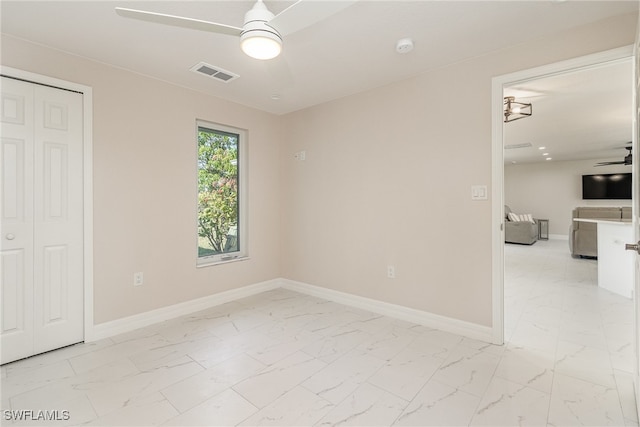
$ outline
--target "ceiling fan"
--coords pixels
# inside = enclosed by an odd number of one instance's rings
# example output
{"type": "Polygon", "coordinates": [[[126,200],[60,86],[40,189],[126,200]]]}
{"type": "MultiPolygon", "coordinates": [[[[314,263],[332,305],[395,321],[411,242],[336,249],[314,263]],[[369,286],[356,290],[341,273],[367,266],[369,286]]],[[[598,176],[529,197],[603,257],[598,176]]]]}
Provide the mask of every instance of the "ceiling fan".
{"type": "Polygon", "coordinates": [[[632,165],[632,146],[628,146],[624,149],[628,150],[628,154],[623,158],[625,159],[621,161],[609,162],[600,162],[595,165],[596,166],[618,165],[632,165]]]}
{"type": "Polygon", "coordinates": [[[295,3],[277,15],[270,12],[262,0],[257,0],[253,8],[246,12],[242,28],[224,24],[178,16],[138,10],[116,7],[116,13],[121,16],[150,22],[240,37],[241,48],[248,56],[262,60],[272,59],[278,56],[282,49],[282,36],[287,35],[307,27],[328,17],[353,4],[356,0],[326,1],[317,1],[300,0],[295,3]]]}

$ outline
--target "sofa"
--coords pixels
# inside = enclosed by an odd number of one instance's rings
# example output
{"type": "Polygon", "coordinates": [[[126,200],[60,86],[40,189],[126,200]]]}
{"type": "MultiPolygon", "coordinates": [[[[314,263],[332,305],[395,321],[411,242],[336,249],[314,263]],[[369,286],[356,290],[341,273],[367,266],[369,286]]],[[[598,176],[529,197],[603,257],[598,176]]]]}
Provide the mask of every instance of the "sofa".
{"type": "MultiPolygon", "coordinates": [[[[569,231],[569,243],[571,254],[574,258],[582,257],[597,258],[598,254],[597,249],[597,224],[592,222],[585,222],[572,220],[572,224],[569,231]]],[[[578,218],[600,220],[618,221],[625,220],[631,221],[631,207],[576,207],[572,212],[572,219],[578,218]]]]}
{"type": "Polygon", "coordinates": [[[532,245],[538,240],[538,225],[534,218],[524,220],[511,220],[509,214],[513,213],[509,206],[505,206],[505,243],[510,243],[532,245]]]}

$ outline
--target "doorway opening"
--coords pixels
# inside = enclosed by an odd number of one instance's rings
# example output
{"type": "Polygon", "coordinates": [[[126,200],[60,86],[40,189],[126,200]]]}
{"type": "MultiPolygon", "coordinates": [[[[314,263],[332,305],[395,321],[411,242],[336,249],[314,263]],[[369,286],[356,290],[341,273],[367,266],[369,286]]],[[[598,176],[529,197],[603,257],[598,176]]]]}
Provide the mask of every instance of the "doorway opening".
{"type": "MultiPolygon", "coordinates": [[[[598,282],[598,265],[595,259],[584,259],[572,253],[570,242],[575,208],[582,206],[593,208],[609,206],[624,206],[633,212],[630,218],[637,218],[637,200],[627,201],[615,200],[601,201],[583,200],[581,176],[586,174],[632,172],[628,165],[608,165],[606,170],[595,166],[598,162],[623,160],[627,144],[635,151],[636,145],[633,117],[634,87],[633,50],[631,46],[498,77],[493,80],[492,104],[493,128],[493,273],[493,335],[495,344],[506,344],[507,352],[515,348],[526,348],[540,357],[534,364],[540,375],[535,377],[537,386],[546,391],[561,378],[570,378],[604,387],[618,388],[620,395],[633,395],[633,384],[637,376],[635,304],[636,296],[629,298],[601,289],[598,282]],[[503,123],[503,97],[512,96],[532,104],[532,115],[516,122],[523,124],[545,114],[544,103],[556,93],[561,93],[559,85],[577,85],[586,75],[602,74],[618,68],[625,69],[622,85],[626,87],[628,98],[625,106],[626,132],[622,137],[607,128],[600,133],[589,125],[598,123],[592,118],[585,124],[587,112],[573,111],[582,123],[573,142],[579,153],[572,158],[550,134],[542,134],[542,140],[536,139],[537,132],[524,130],[522,135],[509,123],[503,123]],[[531,245],[505,245],[505,204],[519,214],[531,214],[539,219],[545,219],[549,240],[538,240],[531,245]],[[617,333],[616,327],[606,329],[621,319],[618,303],[625,305],[628,330],[625,337],[611,336],[607,332],[617,333]],[[517,295],[518,291],[531,292],[524,298],[539,303],[537,313],[535,304],[531,304],[526,315],[513,306],[522,302],[517,295]],[[609,144],[610,148],[595,155],[588,150],[596,151],[596,140],[609,144]],[[609,312],[603,315],[599,304],[604,300],[609,312]],[[598,360],[606,360],[610,365],[597,365],[598,360]],[[625,391],[619,388],[624,382],[625,391]]],[[[545,118],[557,134],[573,126],[571,119],[557,111],[545,118]]],[[[611,119],[609,107],[598,118],[601,122],[611,119]]],[[[575,137],[563,135],[561,143],[575,137]]],[[[523,364],[520,373],[527,371],[523,364]]]]}

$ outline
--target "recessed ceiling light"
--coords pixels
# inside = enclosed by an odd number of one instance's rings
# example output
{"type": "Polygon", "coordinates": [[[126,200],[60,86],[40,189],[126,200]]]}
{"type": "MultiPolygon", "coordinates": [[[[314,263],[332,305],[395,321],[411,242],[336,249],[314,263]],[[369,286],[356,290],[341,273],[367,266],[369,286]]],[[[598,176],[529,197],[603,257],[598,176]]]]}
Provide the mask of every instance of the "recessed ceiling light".
{"type": "Polygon", "coordinates": [[[541,155],[545,156],[548,156],[549,154],[550,153],[546,152],[541,155]]]}
{"type": "Polygon", "coordinates": [[[537,148],[540,150],[543,150],[547,148],[545,146],[541,146],[537,148]]]}
{"type": "Polygon", "coordinates": [[[550,157],[548,157],[544,160],[548,160],[546,161],[551,160],[553,159],[550,157]]]}
{"type": "Polygon", "coordinates": [[[282,97],[278,94],[272,94],[270,98],[273,100],[280,100],[281,98],[282,97]]]}

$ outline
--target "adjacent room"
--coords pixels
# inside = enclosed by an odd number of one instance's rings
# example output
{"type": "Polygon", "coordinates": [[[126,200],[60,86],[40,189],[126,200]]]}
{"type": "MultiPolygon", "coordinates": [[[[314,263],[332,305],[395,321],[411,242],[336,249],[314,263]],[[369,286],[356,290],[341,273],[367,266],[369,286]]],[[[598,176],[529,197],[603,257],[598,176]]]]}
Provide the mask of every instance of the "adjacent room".
{"type": "MultiPolygon", "coordinates": [[[[510,142],[509,125],[528,127],[548,94],[579,85],[581,78],[567,75],[555,88],[513,83],[504,94],[533,105],[533,116],[504,125],[505,144],[532,146],[504,150],[505,164],[494,155],[495,118],[505,111],[492,94],[492,81],[502,76],[595,55],[618,57],[632,79],[639,6],[636,1],[268,1],[18,1],[0,2],[1,44],[2,201],[1,402],[3,422],[13,425],[434,425],[637,425],[634,297],[598,287],[601,256],[571,252],[591,243],[569,244],[575,209],[618,208],[631,218],[632,200],[583,199],[581,175],[630,173],[634,167],[622,164],[593,167],[598,162],[623,162],[637,135],[589,131],[590,118],[576,124],[595,141],[578,138],[579,157],[562,158],[560,151],[542,151],[537,141],[510,142]],[[533,241],[505,243],[504,204],[515,214],[531,214],[533,241]],[[552,357],[544,339],[535,340],[541,325],[556,334],[552,357]],[[508,157],[519,150],[553,159],[540,162],[508,157]],[[601,322],[577,327],[595,309],[601,322]],[[505,265],[504,286],[496,284],[498,265],[505,265]]],[[[600,74],[595,80],[619,81],[600,74]]]]}
{"type": "Polygon", "coordinates": [[[505,87],[505,93],[525,114],[506,116],[504,122],[505,234],[504,333],[509,345],[501,363],[520,367],[510,374],[540,391],[548,391],[561,383],[592,387],[611,387],[618,390],[624,413],[635,414],[633,397],[635,362],[633,285],[634,255],[624,250],[624,242],[633,242],[633,235],[624,235],[631,230],[632,184],[631,143],[633,130],[632,63],[628,57],[618,60],[602,61],[539,76],[505,87]],[[509,214],[513,205],[526,214],[509,214]],[[526,348],[527,357],[523,357],[522,348],[526,348]]]}

